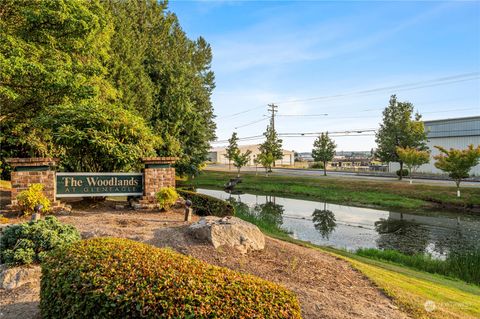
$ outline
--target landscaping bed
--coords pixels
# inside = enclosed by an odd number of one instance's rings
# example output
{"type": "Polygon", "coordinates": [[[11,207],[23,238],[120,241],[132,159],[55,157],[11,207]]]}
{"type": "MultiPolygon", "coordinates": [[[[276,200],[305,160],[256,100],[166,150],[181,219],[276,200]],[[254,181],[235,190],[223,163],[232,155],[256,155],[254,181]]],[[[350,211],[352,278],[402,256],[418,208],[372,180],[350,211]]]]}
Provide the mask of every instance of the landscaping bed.
{"type": "MultiPolygon", "coordinates": [[[[255,275],[287,287],[296,293],[301,304],[303,318],[406,318],[405,314],[399,311],[389,298],[384,295],[361,274],[344,261],[325,253],[267,237],[265,250],[243,255],[232,249],[222,248],[218,250],[207,244],[194,239],[186,233],[187,226],[183,219],[183,208],[166,212],[119,210],[112,209],[112,204],[107,202],[87,207],[78,207],[70,214],[57,217],[61,222],[72,224],[77,227],[83,237],[97,237],[112,236],[132,239],[161,247],[170,247],[181,253],[192,256],[212,264],[255,275]]],[[[38,315],[38,303],[39,299],[38,284],[34,283],[27,290],[25,286],[10,291],[0,290],[0,305],[4,318],[33,318],[38,315]]]]}

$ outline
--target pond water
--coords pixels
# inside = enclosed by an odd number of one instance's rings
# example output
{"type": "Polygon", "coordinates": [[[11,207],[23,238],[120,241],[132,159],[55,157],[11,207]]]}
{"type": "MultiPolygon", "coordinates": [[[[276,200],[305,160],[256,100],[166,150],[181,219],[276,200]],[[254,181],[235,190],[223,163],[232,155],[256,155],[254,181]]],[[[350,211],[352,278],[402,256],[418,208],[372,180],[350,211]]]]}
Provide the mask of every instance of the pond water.
{"type": "Polygon", "coordinates": [[[333,204],[316,201],[293,199],[269,195],[241,194],[233,195],[220,190],[197,189],[198,192],[222,199],[229,200],[236,205],[236,209],[244,209],[247,213],[275,224],[290,232],[292,237],[316,244],[341,248],[353,251],[359,248],[369,248],[394,249],[408,254],[419,253],[428,253],[437,258],[446,258],[450,252],[467,252],[476,249],[480,249],[480,216],[471,214],[440,212],[418,212],[414,214],[333,204]]]}

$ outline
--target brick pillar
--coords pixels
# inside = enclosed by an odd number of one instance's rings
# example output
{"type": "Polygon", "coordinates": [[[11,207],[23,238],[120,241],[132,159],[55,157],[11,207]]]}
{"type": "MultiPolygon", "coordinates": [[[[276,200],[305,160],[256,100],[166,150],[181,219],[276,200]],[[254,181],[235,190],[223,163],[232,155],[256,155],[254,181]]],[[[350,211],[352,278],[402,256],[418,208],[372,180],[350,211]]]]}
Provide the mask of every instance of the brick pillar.
{"type": "Polygon", "coordinates": [[[58,162],[58,159],[52,158],[10,158],[5,161],[12,166],[13,170],[11,173],[11,182],[12,186],[11,197],[11,208],[15,208],[18,204],[16,197],[20,192],[27,189],[32,184],[39,183],[44,185],[44,193],[51,202],[53,207],[56,206],[56,175],[55,168],[58,162]]]}
{"type": "Polygon", "coordinates": [[[175,187],[175,169],[173,165],[178,158],[172,157],[150,157],[141,159],[145,164],[143,180],[143,196],[140,202],[143,208],[155,208],[156,204],[155,193],[164,187],[175,187]]]}

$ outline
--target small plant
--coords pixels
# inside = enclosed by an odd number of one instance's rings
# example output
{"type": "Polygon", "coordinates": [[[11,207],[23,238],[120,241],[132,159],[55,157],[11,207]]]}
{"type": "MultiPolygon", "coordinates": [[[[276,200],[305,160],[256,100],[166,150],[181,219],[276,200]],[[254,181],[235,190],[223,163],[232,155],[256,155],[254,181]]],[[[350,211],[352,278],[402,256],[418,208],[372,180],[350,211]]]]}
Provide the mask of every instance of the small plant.
{"type": "Polygon", "coordinates": [[[16,198],[18,201],[18,203],[22,210],[24,215],[28,216],[32,214],[36,205],[42,205],[44,213],[50,211],[50,200],[43,194],[44,185],[40,184],[31,184],[28,189],[23,191],[18,194],[16,198]]]}
{"type": "Polygon", "coordinates": [[[165,187],[161,189],[160,189],[155,195],[157,201],[160,209],[167,210],[178,200],[179,196],[175,188],[171,187],[165,187]]]}
{"type": "Polygon", "coordinates": [[[1,214],[0,215],[0,224],[7,224],[9,221],[9,219],[5,217],[1,214]]]}
{"type": "Polygon", "coordinates": [[[322,162],[314,162],[311,166],[311,168],[316,169],[324,169],[324,166],[322,162]]]}
{"type": "Polygon", "coordinates": [[[80,234],[73,226],[60,223],[54,216],[48,216],[43,220],[35,222],[29,222],[17,225],[8,226],[4,231],[0,239],[0,261],[5,264],[18,265],[37,263],[41,261],[47,252],[54,249],[71,243],[80,240],[80,234]]]}
{"type": "Polygon", "coordinates": [[[400,176],[405,177],[406,177],[410,174],[409,173],[408,169],[406,169],[400,170],[400,169],[396,171],[396,175],[400,177],[400,176]],[[400,173],[400,172],[402,172],[401,176],[400,173]]]}
{"type": "Polygon", "coordinates": [[[126,239],[112,238],[93,238],[76,243],[65,248],[56,250],[42,262],[40,305],[42,317],[46,319],[63,318],[270,318],[281,318],[300,319],[301,315],[298,300],[294,293],[279,285],[251,275],[212,265],[169,249],[163,249],[126,239]]]}

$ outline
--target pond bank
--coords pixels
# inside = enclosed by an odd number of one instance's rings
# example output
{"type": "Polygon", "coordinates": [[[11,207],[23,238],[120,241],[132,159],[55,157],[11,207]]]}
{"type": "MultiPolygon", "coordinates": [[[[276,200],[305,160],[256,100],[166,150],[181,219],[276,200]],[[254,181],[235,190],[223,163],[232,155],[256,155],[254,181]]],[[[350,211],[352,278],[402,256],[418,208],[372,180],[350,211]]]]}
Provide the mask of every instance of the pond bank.
{"type": "MultiPolygon", "coordinates": [[[[155,212],[139,212],[128,210],[115,210],[98,203],[96,207],[76,209],[70,214],[58,217],[60,221],[75,225],[85,238],[111,236],[127,238],[144,242],[159,247],[169,247],[177,251],[205,261],[212,264],[255,275],[283,285],[296,293],[301,304],[303,318],[408,318],[407,314],[398,309],[393,302],[347,262],[324,252],[267,237],[265,250],[242,255],[232,249],[224,248],[216,250],[210,245],[194,239],[186,233],[187,223],[183,222],[183,214],[180,210],[165,213],[155,212]]],[[[0,307],[3,313],[2,318],[35,318],[38,314],[38,304],[39,298],[37,285],[26,290],[22,288],[9,293],[0,289],[0,307]]]]}
{"type": "MultiPolygon", "coordinates": [[[[367,207],[372,207],[410,211],[421,209],[433,209],[468,211],[476,213],[480,213],[480,188],[462,188],[462,198],[456,197],[455,187],[450,187],[414,184],[395,182],[338,179],[334,177],[299,177],[274,175],[267,177],[250,173],[242,173],[242,183],[238,184],[235,190],[244,191],[270,193],[294,198],[320,200],[328,202],[367,207]]],[[[227,172],[204,171],[193,180],[182,183],[201,187],[222,189],[224,184],[231,178],[236,177],[236,174],[227,172]]]]}

